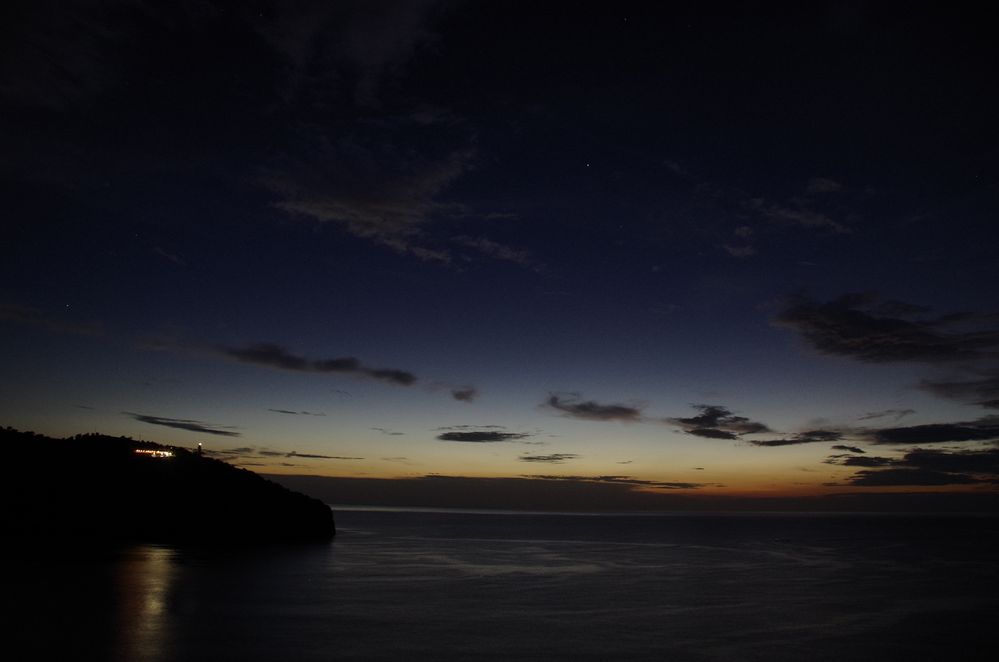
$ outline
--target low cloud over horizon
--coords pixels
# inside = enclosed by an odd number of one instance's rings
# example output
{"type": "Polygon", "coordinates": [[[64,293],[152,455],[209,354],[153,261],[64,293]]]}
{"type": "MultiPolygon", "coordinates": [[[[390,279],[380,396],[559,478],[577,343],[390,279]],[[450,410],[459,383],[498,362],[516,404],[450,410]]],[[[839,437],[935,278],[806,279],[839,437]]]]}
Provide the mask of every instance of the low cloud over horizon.
{"type": "Polygon", "coordinates": [[[571,453],[554,453],[556,454],[538,455],[525,454],[518,457],[519,461],[535,463],[540,463],[561,464],[568,460],[575,459],[581,456],[577,454],[571,453]]]}
{"type": "Polygon", "coordinates": [[[832,456],[826,460],[827,464],[863,468],[841,484],[829,482],[828,486],[933,486],[948,485],[999,484],[999,447],[980,450],[943,450],[915,448],[896,458],[872,456],[832,456]]]}
{"type": "Polygon", "coordinates": [[[999,416],[992,415],[966,422],[929,424],[901,427],[885,428],[863,431],[862,436],[871,443],[879,445],[903,445],[976,441],[990,441],[999,440],[999,416]]]}

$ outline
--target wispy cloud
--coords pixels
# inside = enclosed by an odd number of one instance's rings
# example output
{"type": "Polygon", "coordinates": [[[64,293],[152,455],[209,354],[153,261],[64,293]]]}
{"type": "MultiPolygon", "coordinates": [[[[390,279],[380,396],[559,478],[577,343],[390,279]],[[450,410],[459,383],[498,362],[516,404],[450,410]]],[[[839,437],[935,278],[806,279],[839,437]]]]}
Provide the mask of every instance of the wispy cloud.
{"type": "Polygon", "coordinates": [[[589,400],[584,400],[576,393],[563,394],[551,393],[543,405],[568,416],[587,420],[602,421],[636,422],[641,420],[642,411],[639,407],[620,404],[604,404],[589,400]]]}
{"type": "Polygon", "coordinates": [[[754,199],[748,202],[748,207],[774,223],[795,226],[808,229],[823,230],[838,234],[846,234],[851,232],[850,228],[826,215],[811,208],[802,200],[794,200],[787,204],[771,203],[761,199],[754,199]]]}
{"type": "Polygon", "coordinates": [[[869,412],[856,418],[859,421],[874,420],[879,418],[892,417],[896,421],[897,421],[904,417],[915,413],[915,410],[911,409],[890,409],[886,410],[874,412],[869,412]]]}
{"type": "Polygon", "coordinates": [[[230,426],[219,426],[192,419],[181,419],[126,412],[122,412],[135,420],[149,424],[163,426],[195,432],[219,436],[238,437],[242,434],[232,430],[236,429],[230,426]]]}
{"type": "Polygon", "coordinates": [[[541,270],[541,265],[525,250],[514,248],[484,237],[473,237],[461,235],[452,237],[452,241],[461,246],[474,249],[487,256],[497,260],[512,262],[526,269],[537,271],[541,270]]]}
{"type": "Polygon", "coordinates": [[[347,456],[332,456],[317,454],[300,453],[295,451],[292,451],[285,456],[288,457],[314,459],[324,459],[347,460],[363,460],[363,457],[347,456]]]}
{"type": "Polygon", "coordinates": [[[402,436],[405,434],[402,432],[394,431],[386,428],[380,427],[373,427],[370,429],[380,432],[385,435],[390,436],[402,436]]]}
{"type": "Polygon", "coordinates": [[[524,478],[555,481],[587,482],[594,483],[603,483],[663,489],[698,489],[708,485],[703,483],[658,481],[637,479],[630,476],[612,475],[590,476],[536,475],[525,475],[524,478]]]}
{"type": "Polygon", "coordinates": [[[576,459],[580,455],[571,453],[554,453],[556,454],[540,455],[533,455],[527,454],[519,456],[518,460],[525,462],[540,463],[561,464],[568,460],[576,459]]]}
{"type": "Polygon", "coordinates": [[[295,451],[287,452],[277,451],[261,450],[258,455],[269,457],[299,458],[312,459],[324,459],[347,460],[363,460],[363,457],[349,456],[332,456],[317,454],[299,453],[295,451]]]}
{"type": "Polygon", "coordinates": [[[444,432],[436,436],[439,441],[482,443],[488,443],[514,441],[526,438],[532,435],[525,433],[504,432],[492,430],[481,430],[477,431],[451,432],[444,432]]]}
{"type": "Polygon", "coordinates": [[[472,402],[478,397],[479,393],[475,387],[467,386],[466,387],[453,389],[451,391],[452,397],[456,400],[466,402],[472,402]]]}
{"type": "Polygon", "coordinates": [[[178,255],[167,251],[158,246],[153,246],[153,252],[180,267],[187,267],[187,262],[178,255]]]}
{"type": "Polygon", "coordinates": [[[425,228],[435,215],[449,208],[435,198],[470,167],[475,152],[468,148],[459,148],[438,157],[423,155],[413,158],[403,146],[386,142],[372,147],[355,144],[345,144],[341,138],[337,144],[298,162],[290,172],[272,174],[264,183],[284,199],[274,204],[277,208],[294,215],[337,224],[350,234],[425,261],[451,262],[449,250],[427,238],[425,228]]]}
{"type": "Polygon", "coordinates": [[[268,408],[268,411],[289,415],[298,415],[311,416],[324,417],[327,415],[325,413],[321,413],[305,411],[298,411],[272,408],[268,408]]]}
{"type": "Polygon", "coordinates": [[[774,447],[803,444],[812,443],[837,441],[843,438],[843,433],[838,431],[822,430],[813,430],[795,434],[784,438],[764,440],[748,440],[752,445],[767,447],[774,447]]]}
{"type": "Polygon", "coordinates": [[[429,229],[457,206],[441,199],[446,190],[472,167],[475,158],[474,131],[450,110],[421,103],[411,96],[396,98],[394,85],[421,51],[420,45],[434,39],[433,27],[441,2],[340,3],[280,3],[275,20],[257,21],[255,27],[280,57],[288,73],[282,95],[291,107],[322,108],[323,122],[302,120],[286,141],[283,158],[272,163],[260,182],[278,197],[273,206],[296,217],[335,225],[352,236],[422,260],[449,263],[453,258],[445,238],[435,238],[429,229]]]}
{"type": "Polygon", "coordinates": [[[417,382],[417,377],[409,372],[397,369],[371,368],[364,365],[355,357],[342,357],[322,359],[311,359],[291,353],[282,346],[272,343],[258,343],[241,348],[223,347],[219,349],[221,353],[238,361],[283,370],[303,372],[328,373],[338,373],[369,377],[398,385],[408,386],[417,382]]]}
{"type": "Polygon", "coordinates": [[[938,396],[968,403],[991,409],[999,409],[999,369],[993,369],[985,371],[980,371],[973,377],[969,378],[943,381],[937,380],[923,380],[920,384],[921,388],[938,396]]]}

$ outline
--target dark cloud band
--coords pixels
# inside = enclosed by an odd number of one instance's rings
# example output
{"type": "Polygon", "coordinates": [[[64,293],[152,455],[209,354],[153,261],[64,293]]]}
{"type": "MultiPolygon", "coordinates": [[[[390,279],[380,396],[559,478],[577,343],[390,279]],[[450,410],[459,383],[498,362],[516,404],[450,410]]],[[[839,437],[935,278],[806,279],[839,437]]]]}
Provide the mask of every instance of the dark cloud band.
{"type": "Polygon", "coordinates": [[[524,433],[520,433],[502,432],[490,430],[479,430],[477,431],[453,432],[446,432],[439,434],[436,438],[441,441],[481,443],[489,443],[514,441],[526,438],[531,435],[524,433]]]}
{"type": "Polygon", "coordinates": [[[926,309],[899,302],[887,301],[870,294],[849,294],[824,304],[801,296],[791,301],[775,319],[777,324],[793,329],[818,351],[825,354],[844,356],[871,363],[882,363],[912,361],[925,362],[943,362],[970,361],[996,357],[999,346],[999,329],[994,328],[994,316],[962,313],[928,318],[926,309]]]}
{"type": "Polygon", "coordinates": [[[227,356],[241,362],[289,371],[327,373],[341,373],[368,377],[398,385],[407,386],[414,384],[417,380],[416,376],[404,370],[367,367],[354,357],[346,357],[312,360],[291,353],[281,346],[273,343],[258,343],[247,347],[237,348],[224,347],[219,350],[227,356]]]}
{"type": "Polygon", "coordinates": [[[127,415],[138,421],[149,424],[163,426],[195,432],[219,436],[234,437],[242,436],[241,434],[232,430],[218,427],[199,421],[191,419],[178,419],[126,412],[123,412],[127,415]]]}
{"type": "Polygon", "coordinates": [[[552,393],[543,404],[568,416],[588,420],[607,421],[635,422],[641,420],[641,408],[618,404],[602,404],[591,400],[589,401],[580,400],[576,394],[562,395],[552,393]]]}
{"type": "Polygon", "coordinates": [[[715,405],[698,404],[692,406],[702,413],[695,416],[667,418],[665,422],[680,426],[686,433],[706,438],[732,440],[738,439],[741,435],[770,432],[770,428],[764,423],[753,421],[748,418],[735,415],[726,407],[715,405]]]}

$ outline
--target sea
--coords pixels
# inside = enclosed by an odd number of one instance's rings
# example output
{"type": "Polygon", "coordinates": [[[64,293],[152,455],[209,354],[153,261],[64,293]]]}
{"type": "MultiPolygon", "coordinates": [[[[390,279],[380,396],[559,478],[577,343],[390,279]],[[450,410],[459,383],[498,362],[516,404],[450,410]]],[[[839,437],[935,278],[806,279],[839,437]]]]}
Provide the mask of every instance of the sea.
{"type": "Polygon", "coordinates": [[[68,540],[32,550],[24,543],[5,574],[7,640],[26,647],[16,659],[163,661],[216,660],[581,660],[733,661],[995,660],[999,618],[999,518],[991,515],[805,514],[743,513],[589,514],[334,507],[339,534],[332,543],[257,547],[124,544],[105,546],[68,540]]]}

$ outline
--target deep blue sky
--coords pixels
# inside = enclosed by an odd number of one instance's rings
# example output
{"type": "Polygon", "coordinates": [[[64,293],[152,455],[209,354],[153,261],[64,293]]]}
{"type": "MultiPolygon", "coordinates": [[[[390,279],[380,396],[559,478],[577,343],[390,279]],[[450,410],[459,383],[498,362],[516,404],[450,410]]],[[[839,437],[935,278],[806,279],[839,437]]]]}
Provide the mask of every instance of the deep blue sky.
{"type": "Polygon", "coordinates": [[[993,490],[999,474],[999,338],[996,48],[985,17],[970,5],[937,8],[887,3],[612,3],[79,1],[6,3],[0,25],[0,168],[5,204],[0,262],[0,423],[55,435],[97,431],[205,447],[235,463],[267,472],[361,477],[532,477],[706,494],[811,494],[866,490],[993,490]]]}

